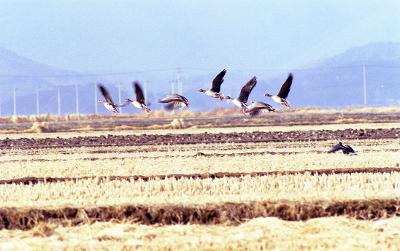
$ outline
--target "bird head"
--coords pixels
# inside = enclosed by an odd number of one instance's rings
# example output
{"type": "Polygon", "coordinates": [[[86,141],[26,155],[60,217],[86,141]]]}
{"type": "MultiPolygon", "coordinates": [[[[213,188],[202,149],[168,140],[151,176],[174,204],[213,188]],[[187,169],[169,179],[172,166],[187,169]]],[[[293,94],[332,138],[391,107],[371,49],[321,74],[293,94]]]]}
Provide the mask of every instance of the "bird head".
{"type": "Polygon", "coordinates": [[[203,92],[203,93],[207,91],[204,89],[200,89],[197,91],[202,92],[203,92]]]}
{"type": "Polygon", "coordinates": [[[267,97],[271,97],[274,96],[268,93],[266,93],[265,96],[267,97]]]}
{"type": "Polygon", "coordinates": [[[233,99],[229,96],[225,96],[224,99],[228,100],[232,100],[233,99]]]}
{"type": "Polygon", "coordinates": [[[107,103],[107,101],[103,100],[98,100],[98,103],[107,103]]]}
{"type": "Polygon", "coordinates": [[[132,99],[128,98],[126,100],[125,98],[125,103],[132,103],[134,101],[132,99]]]}

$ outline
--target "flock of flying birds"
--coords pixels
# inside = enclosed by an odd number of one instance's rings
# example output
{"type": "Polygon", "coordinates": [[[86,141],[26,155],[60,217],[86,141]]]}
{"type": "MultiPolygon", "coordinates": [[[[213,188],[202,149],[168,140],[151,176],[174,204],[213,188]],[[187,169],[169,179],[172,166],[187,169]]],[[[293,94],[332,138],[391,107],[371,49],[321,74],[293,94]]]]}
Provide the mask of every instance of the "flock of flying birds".
{"type": "MultiPolygon", "coordinates": [[[[210,97],[221,100],[226,100],[232,103],[241,110],[244,114],[248,114],[251,116],[255,116],[264,111],[272,112],[276,110],[270,105],[264,102],[258,101],[254,101],[248,106],[248,98],[251,92],[258,82],[255,76],[247,82],[242,88],[238,97],[239,98],[233,98],[227,95],[225,96],[221,91],[221,86],[224,81],[224,77],[227,71],[224,69],[214,78],[210,89],[201,89],[198,91],[210,97]]],[[[124,103],[120,104],[115,104],[112,99],[110,94],[104,86],[100,84],[98,86],[105,100],[100,100],[98,101],[104,105],[106,109],[113,113],[118,113],[118,107],[123,107],[132,104],[133,106],[146,112],[150,112],[150,109],[147,104],[141,87],[139,83],[135,81],[133,84],[136,96],[136,100],[126,99],[124,103]]],[[[159,103],[165,104],[165,110],[173,110],[189,106],[189,102],[187,98],[174,92],[159,100],[159,103]]],[[[287,108],[291,108],[287,99],[293,80],[293,75],[290,73],[277,95],[272,95],[266,92],[265,96],[269,97],[277,103],[281,104],[287,108]]]]}
{"type": "MultiPolygon", "coordinates": [[[[224,81],[226,70],[224,69],[214,78],[210,89],[199,89],[199,92],[203,93],[209,97],[221,100],[226,100],[232,103],[241,110],[243,114],[248,114],[251,116],[255,116],[264,111],[273,112],[276,110],[270,105],[261,101],[254,101],[248,106],[248,98],[251,92],[257,84],[257,80],[255,76],[248,81],[241,89],[239,96],[237,98],[233,98],[227,95],[225,96],[221,91],[221,86],[224,81]]],[[[133,82],[136,98],[135,100],[128,98],[121,104],[115,104],[112,99],[110,94],[104,85],[99,84],[98,87],[105,100],[99,100],[98,102],[103,103],[106,109],[114,114],[119,113],[118,107],[123,107],[131,104],[136,108],[140,109],[146,112],[150,112],[151,111],[147,104],[141,87],[139,83],[137,81],[133,82]]],[[[290,108],[290,104],[287,99],[290,91],[293,80],[293,76],[290,72],[286,80],[282,85],[279,92],[275,95],[272,95],[266,92],[265,96],[270,98],[275,102],[282,105],[286,108],[290,108]]],[[[172,93],[159,100],[159,103],[165,104],[165,110],[173,110],[190,106],[187,98],[177,93],[172,93]]],[[[341,142],[331,148],[327,153],[332,153],[340,151],[347,155],[355,155],[357,154],[351,146],[342,144],[341,142]]]]}

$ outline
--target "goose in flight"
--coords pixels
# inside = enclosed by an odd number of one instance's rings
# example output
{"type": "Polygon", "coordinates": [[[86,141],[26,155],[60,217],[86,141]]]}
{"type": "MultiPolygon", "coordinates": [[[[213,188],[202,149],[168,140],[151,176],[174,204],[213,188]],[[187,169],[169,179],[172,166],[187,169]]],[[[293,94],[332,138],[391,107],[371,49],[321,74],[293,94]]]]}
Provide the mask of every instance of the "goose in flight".
{"type": "Polygon", "coordinates": [[[226,73],[226,69],[223,69],[213,80],[211,89],[199,89],[199,92],[201,92],[208,96],[222,100],[224,99],[224,97],[222,93],[220,92],[221,90],[221,85],[224,81],[224,77],[226,73]]]}
{"type": "Polygon", "coordinates": [[[224,98],[232,102],[235,106],[239,107],[244,113],[247,106],[248,97],[255,86],[257,82],[255,75],[254,77],[247,82],[242,88],[240,92],[239,97],[236,99],[231,98],[230,96],[227,96],[224,98]]]}
{"type": "Polygon", "coordinates": [[[187,107],[189,106],[189,102],[187,98],[181,95],[177,94],[173,93],[175,94],[170,94],[166,96],[166,97],[159,100],[159,103],[163,103],[166,104],[165,107],[165,109],[170,111],[176,109],[180,107],[187,107]]]}
{"type": "Polygon", "coordinates": [[[286,108],[290,108],[290,105],[288,101],[287,100],[288,95],[290,91],[291,86],[293,81],[293,76],[291,72],[288,77],[281,87],[281,88],[278,94],[276,95],[272,95],[268,93],[267,93],[264,95],[271,98],[271,99],[277,103],[284,105],[286,108]]]}
{"type": "Polygon", "coordinates": [[[333,153],[342,150],[343,154],[350,155],[357,155],[356,151],[349,145],[343,145],[342,142],[339,142],[339,143],[331,148],[328,152],[329,153],[333,153]]]}
{"type": "Polygon", "coordinates": [[[129,98],[124,101],[126,102],[122,105],[120,106],[125,106],[131,103],[133,106],[146,112],[150,112],[151,111],[148,107],[145,102],[145,98],[141,87],[139,83],[135,81],[135,82],[132,83],[132,85],[135,91],[136,99],[136,100],[129,99],[129,98]]]}
{"type": "Polygon", "coordinates": [[[253,101],[251,105],[245,108],[244,112],[250,115],[251,117],[259,115],[263,110],[267,110],[269,112],[274,112],[275,110],[272,106],[266,103],[259,101],[253,101]]]}
{"type": "Polygon", "coordinates": [[[114,114],[120,113],[119,112],[117,109],[118,105],[114,104],[114,103],[107,89],[102,84],[98,84],[98,87],[101,93],[105,99],[106,100],[98,100],[99,103],[103,103],[104,107],[108,110],[114,114]]]}

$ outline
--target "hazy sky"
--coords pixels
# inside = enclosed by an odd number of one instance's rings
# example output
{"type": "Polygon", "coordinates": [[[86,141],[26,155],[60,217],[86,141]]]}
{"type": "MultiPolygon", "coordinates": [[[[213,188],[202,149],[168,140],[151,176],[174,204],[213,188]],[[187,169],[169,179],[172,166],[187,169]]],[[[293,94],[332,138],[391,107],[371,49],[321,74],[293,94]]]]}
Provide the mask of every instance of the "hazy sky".
{"type": "Polygon", "coordinates": [[[302,65],[320,58],[337,54],[351,47],[378,41],[400,41],[400,0],[328,0],[226,1],[221,0],[195,1],[184,0],[180,1],[90,1],[60,0],[56,1],[0,0],[0,46],[41,62],[58,67],[85,72],[99,72],[186,67],[220,69],[224,67],[240,69],[275,68],[285,68],[302,65]]]}

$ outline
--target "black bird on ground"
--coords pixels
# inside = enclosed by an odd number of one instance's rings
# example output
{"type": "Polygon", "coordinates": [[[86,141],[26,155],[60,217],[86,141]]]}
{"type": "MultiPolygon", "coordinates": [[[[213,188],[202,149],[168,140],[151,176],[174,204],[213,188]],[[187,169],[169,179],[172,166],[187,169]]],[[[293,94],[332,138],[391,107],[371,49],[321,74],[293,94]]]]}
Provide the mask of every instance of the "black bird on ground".
{"type": "Polygon", "coordinates": [[[141,87],[139,83],[135,81],[135,82],[132,83],[132,85],[135,91],[136,99],[136,100],[129,99],[129,98],[124,101],[126,102],[122,105],[120,106],[125,106],[131,103],[133,106],[146,112],[150,112],[151,111],[150,109],[145,102],[145,98],[141,87]]]}
{"type": "Polygon", "coordinates": [[[277,103],[284,105],[286,108],[290,108],[290,104],[287,99],[288,95],[290,91],[293,80],[293,76],[291,72],[288,77],[281,87],[281,88],[278,94],[276,95],[272,95],[268,93],[265,94],[265,96],[269,97],[274,101],[277,103]]]}
{"type": "Polygon", "coordinates": [[[159,103],[163,103],[167,105],[164,106],[166,110],[172,110],[176,109],[180,107],[187,107],[189,106],[189,102],[187,98],[181,95],[177,94],[173,93],[175,94],[170,94],[168,95],[164,98],[159,100],[159,103]]]}
{"type": "Polygon", "coordinates": [[[238,98],[236,99],[231,98],[230,96],[226,96],[225,99],[230,100],[235,106],[239,107],[242,111],[243,112],[245,112],[247,105],[248,98],[251,92],[257,83],[257,80],[255,76],[247,82],[242,88],[238,98]]]}
{"type": "Polygon", "coordinates": [[[329,153],[333,153],[342,150],[343,154],[350,155],[357,155],[356,151],[349,145],[343,145],[342,142],[339,142],[339,143],[331,148],[328,152],[329,153]]]}
{"type": "Polygon", "coordinates": [[[224,95],[221,92],[221,86],[224,81],[224,77],[226,73],[226,69],[224,69],[213,79],[212,83],[212,87],[209,89],[199,89],[199,92],[201,92],[208,96],[222,100],[224,99],[224,95]]]}
{"type": "Polygon", "coordinates": [[[101,93],[105,99],[106,100],[98,100],[99,103],[103,103],[104,107],[108,110],[114,114],[120,113],[119,112],[117,109],[118,105],[114,104],[113,100],[112,100],[111,96],[106,88],[102,84],[98,84],[98,87],[101,93]]]}

